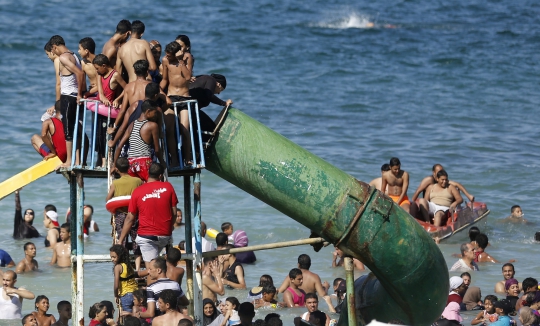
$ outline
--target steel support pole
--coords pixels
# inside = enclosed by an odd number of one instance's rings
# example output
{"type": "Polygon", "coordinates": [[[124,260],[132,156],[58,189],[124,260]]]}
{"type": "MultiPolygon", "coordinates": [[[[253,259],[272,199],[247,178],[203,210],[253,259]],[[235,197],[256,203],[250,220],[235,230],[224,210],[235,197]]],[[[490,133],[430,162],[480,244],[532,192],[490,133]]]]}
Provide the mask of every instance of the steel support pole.
{"type": "Polygon", "coordinates": [[[354,325],[355,326],[357,325],[355,301],[354,280],[354,265],[352,257],[344,257],[344,266],[346,273],[346,289],[348,312],[348,325],[350,326],[354,325]]]}
{"type": "Polygon", "coordinates": [[[84,302],[83,298],[84,288],[83,258],[84,250],[83,218],[84,212],[84,182],[82,172],[77,172],[75,176],[70,176],[70,208],[71,212],[70,219],[70,226],[72,273],[71,287],[72,293],[73,320],[77,321],[84,317],[84,302]]]}
{"type": "Polygon", "coordinates": [[[193,231],[195,239],[195,260],[193,263],[193,272],[195,276],[194,289],[193,287],[194,295],[193,297],[194,301],[194,319],[197,325],[203,320],[203,310],[202,303],[203,299],[202,294],[202,276],[201,272],[202,268],[202,245],[201,232],[200,228],[201,222],[201,188],[200,173],[196,173],[194,176],[193,189],[194,214],[193,227],[193,231]],[[197,270],[197,266],[201,267],[197,270]]]}

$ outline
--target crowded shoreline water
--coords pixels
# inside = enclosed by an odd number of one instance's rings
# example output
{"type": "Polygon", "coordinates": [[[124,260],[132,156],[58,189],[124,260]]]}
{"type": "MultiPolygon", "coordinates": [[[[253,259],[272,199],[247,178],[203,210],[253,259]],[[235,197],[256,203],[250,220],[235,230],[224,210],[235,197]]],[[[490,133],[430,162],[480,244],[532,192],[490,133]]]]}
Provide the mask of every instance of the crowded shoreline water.
{"type": "MultiPolygon", "coordinates": [[[[235,100],[235,106],[285,136],[366,183],[378,176],[379,166],[393,156],[400,157],[403,169],[411,173],[410,195],[435,162],[444,164],[452,178],[462,182],[477,199],[487,203],[491,211],[486,227],[480,227],[491,239],[490,253],[501,261],[515,259],[518,280],[538,275],[538,266],[528,258],[539,252],[533,236],[538,227],[538,208],[533,204],[539,186],[535,180],[538,157],[537,129],[534,122],[535,108],[540,101],[534,87],[538,73],[537,63],[538,24],[534,17],[539,5],[533,3],[505,4],[497,1],[466,3],[458,1],[426,4],[405,1],[352,5],[346,2],[303,4],[288,2],[277,4],[263,1],[247,4],[231,1],[220,4],[202,2],[177,13],[170,11],[171,2],[155,3],[151,14],[141,6],[121,1],[111,4],[98,20],[87,16],[100,4],[17,3],[6,1],[0,12],[3,18],[0,67],[4,79],[0,81],[2,98],[0,147],[5,154],[0,167],[0,181],[40,161],[28,142],[30,136],[39,130],[41,113],[54,101],[54,70],[41,49],[52,34],[63,35],[72,51],[81,37],[94,36],[99,47],[109,38],[119,19],[140,19],[147,24],[146,40],[156,39],[165,44],[181,32],[191,36],[196,61],[195,74],[217,72],[227,75],[229,85],[224,95],[235,100]],[[496,222],[508,215],[512,204],[521,204],[531,225],[510,225],[496,222]],[[365,20],[375,22],[375,28],[366,28],[365,20]]],[[[218,228],[221,222],[228,221],[247,231],[252,245],[307,237],[310,233],[304,227],[208,172],[202,175],[203,219],[211,227],[218,228]],[[267,225],[267,220],[276,220],[275,225],[267,225]]],[[[300,253],[308,253],[314,261],[313,270],[329,282],[344,273],[331,267],[331,247],[317,254],[309,247],[260,252],[256,265],[246,267],[248,288],[257,285],[260,274],[269,273],[280,283],[300,253]]],[[[21,276],[18,284],[28,286],[34,293],[48,295],[52,303],[50,312],[55,312],[54,306],[60,299],[69,299],[69,271],[47,266],[51,254],[38,238],[38,260],[43,272],[21,276]]],[[[59,175],[50,175],[24,188],[21,194],[23,207],[36,209],[38,230],[43,234],[40,212],[47,203],[57,204],[62,217],[69,203],[68,183],[59,175]]],[[[107,226],[110,219],[103,206],[106,190],[105,180],[86,180],[86,201],[96,208],[95,218],[103,230],[86,241],[86,253],[105,254],[111,243],[107,226]]],[[[112,264],[86,266],[85,312],[93,302],[112,298],[112,264]]],[[[22,240],[11,240],[14,207],[12,195],[0,201],[2,215],[0,248],[8,251],[16,261],[22,259],[22,240]]],[[[481,287],[483,295],[491,294],[495,282],[501,279],[500,264],[490,264],[473,274],[473,284],[481,287]]],[[[465,235],[460,235],[440,245],[449,268],[455,261],[450,254],[458,252],[465,235]]],[[[283,310],[286,320],[301,313],[295,310],[283,310]]],[[[183,230],[175,230],[175,243],[183,238],[183,230]]],[[[244,298],[246,291],[230,291],[226,293],[244,298]]],[[[182,184],[180,179],[171,181],[179,193],[182,184]]],[[[212,117],[218,113],[218,107],[205,109],[212,117]]],[[[31,311],[30,299],[24,303],[23,312],[31,311]]]]}

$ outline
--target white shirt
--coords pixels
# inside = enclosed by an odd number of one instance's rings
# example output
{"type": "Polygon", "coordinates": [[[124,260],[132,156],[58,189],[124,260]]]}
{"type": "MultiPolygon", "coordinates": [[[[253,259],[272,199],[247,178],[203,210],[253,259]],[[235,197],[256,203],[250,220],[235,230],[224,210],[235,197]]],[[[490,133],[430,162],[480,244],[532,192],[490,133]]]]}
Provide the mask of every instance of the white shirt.
{"type": "Polygon", "coordinates": [[[471,262],[472,268],[467,265],[464,261],[463,259],[459,259],[451,268],[450,271],[479,271],[478,265],[473,261],[471,262]]]}
{"type": "MultiPolygon", "coordinates": [[[[201,240],[202,250],[203,254],[205,252],[212,251],[216,250],[214,244],[207,240],[203,237],[201,240]]],[[[195,250],[195,237],[193,237],[192,242],[192,246],[194,252],[195,250]]]]}

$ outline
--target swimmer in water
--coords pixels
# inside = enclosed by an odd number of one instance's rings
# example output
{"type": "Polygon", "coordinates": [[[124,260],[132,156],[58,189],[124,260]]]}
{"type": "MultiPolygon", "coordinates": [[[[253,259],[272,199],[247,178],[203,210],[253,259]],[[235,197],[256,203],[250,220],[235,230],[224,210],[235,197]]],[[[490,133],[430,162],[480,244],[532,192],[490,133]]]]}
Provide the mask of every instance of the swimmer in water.
{"type": "Polygon", "coordinates": [[[511,207],[511,215],[504,219],[503,222],[522,223],[527,223],[527,220],[523,218],[524,214],[520,206],[519,205],[515,205],[511,207]]]}
{"type": "Polygon", "coordinates": [[[70,223],[64,223],[60,228],[60,237],[62,242],[57,243],[53,251],[53,255],[51,260],[50,265],[57,265],[60,267],[71,267],[71,251],[70,228],[70,223]]]}

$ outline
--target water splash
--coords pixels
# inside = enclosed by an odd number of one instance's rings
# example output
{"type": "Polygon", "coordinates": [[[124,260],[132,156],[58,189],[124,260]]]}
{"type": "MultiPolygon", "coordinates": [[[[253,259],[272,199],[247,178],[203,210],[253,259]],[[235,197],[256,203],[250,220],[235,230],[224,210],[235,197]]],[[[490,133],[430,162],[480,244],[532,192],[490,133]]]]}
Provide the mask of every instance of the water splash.
{"type": "Polygon", "coordinates": [[[316,27],[338,29],[346,29],[355,28],[364,29],[377,27],[373,21],[369,16],[355,13],[349,13],[344,17],[339,18],[328,21],[325,21],[315,24],[316,27]]]}

